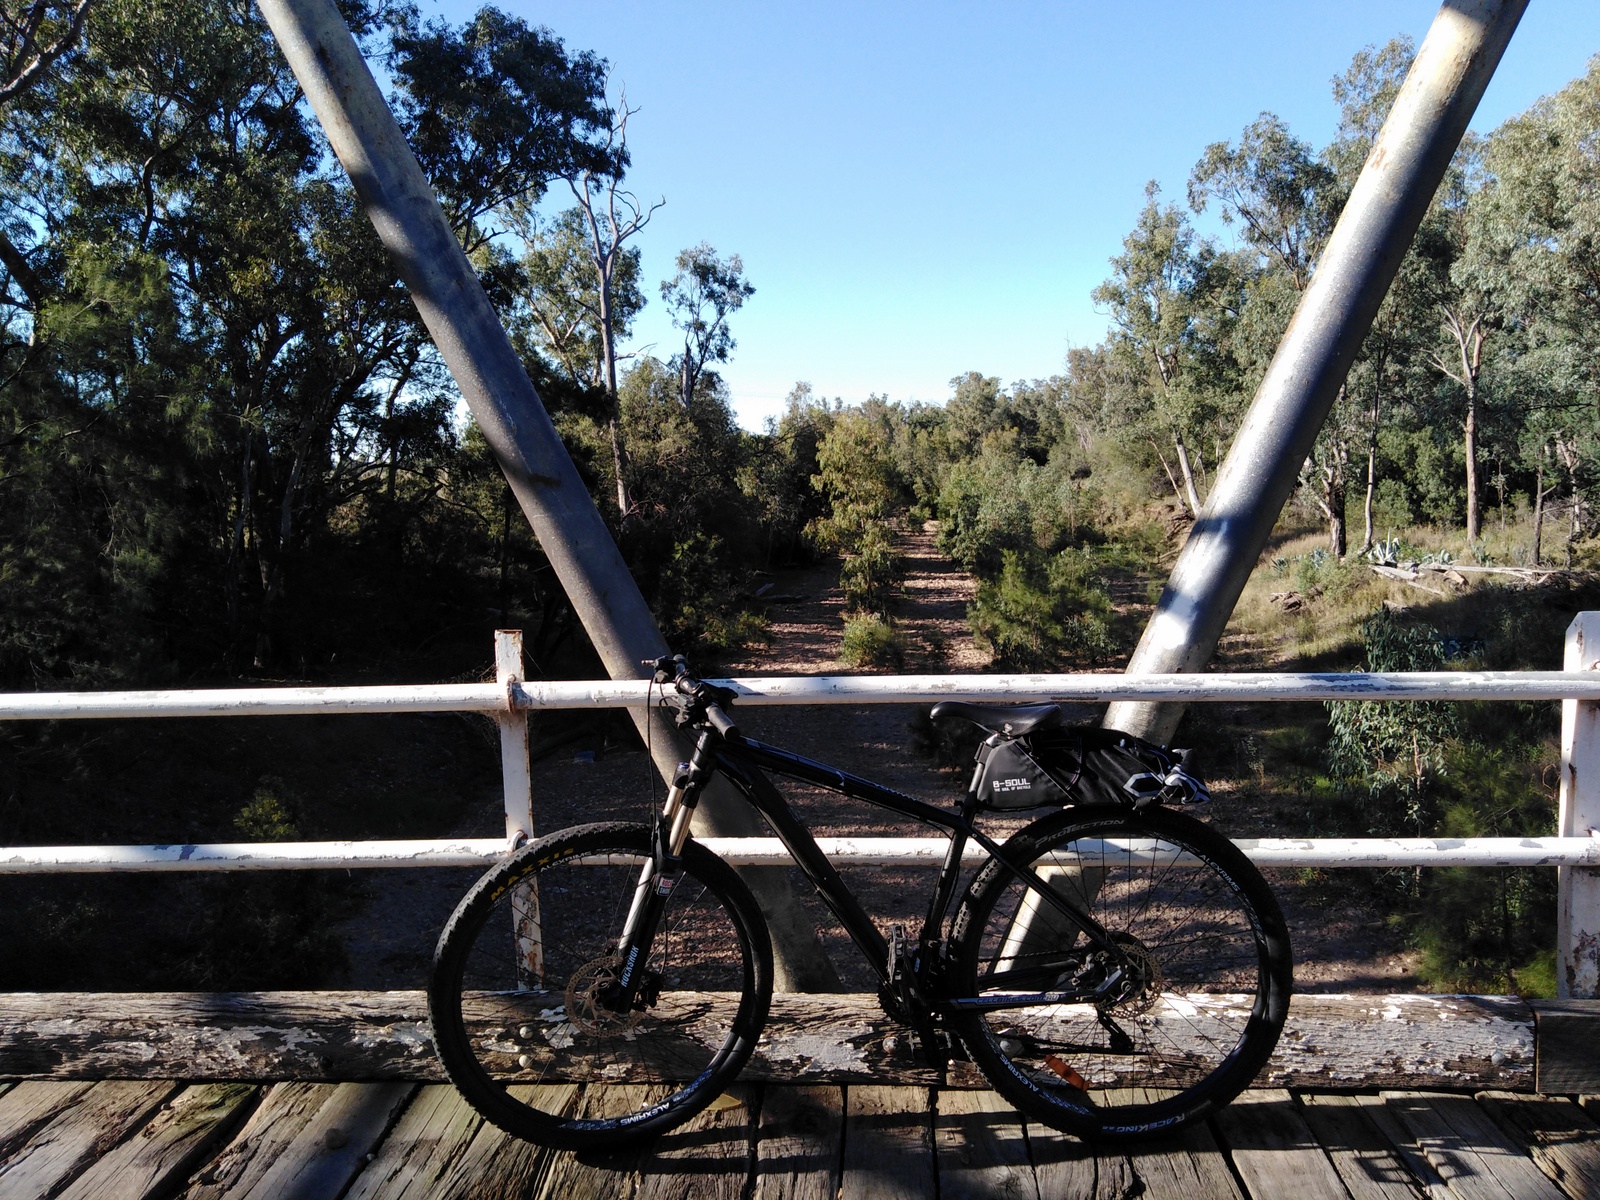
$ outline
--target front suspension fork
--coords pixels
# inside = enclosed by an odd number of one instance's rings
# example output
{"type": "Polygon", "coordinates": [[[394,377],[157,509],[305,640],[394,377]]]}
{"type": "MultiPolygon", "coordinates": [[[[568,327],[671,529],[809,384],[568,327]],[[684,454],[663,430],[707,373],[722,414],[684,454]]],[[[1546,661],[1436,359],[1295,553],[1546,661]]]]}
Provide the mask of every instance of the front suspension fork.
{"type": "Polygon", "coordinates": [[[667,902],[682,873],[682,849],[689,836],[693,813],[711,774],[712,753],[708,745],[709,733],[702,732],[689,762],[680,763],[652,831],[651,854],[641,868],[629,912],[616,947],[620,967],[615,981],[601,992],[601,1002],[616,1011],[629,1011],[634,1005],[646,974],[644,970],[667,902]]]}

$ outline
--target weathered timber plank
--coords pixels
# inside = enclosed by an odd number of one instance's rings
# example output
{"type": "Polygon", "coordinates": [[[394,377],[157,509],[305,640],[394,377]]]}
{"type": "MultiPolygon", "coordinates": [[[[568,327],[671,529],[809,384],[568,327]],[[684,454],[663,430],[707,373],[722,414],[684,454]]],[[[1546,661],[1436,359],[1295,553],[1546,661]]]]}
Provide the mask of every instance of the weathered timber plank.
{"type": "Polygon", "coordinates": [[[1470,1096],[1423,1092],[1384,1092],[1383,1101],[1415,1138],[1418,1146],[1455,1197],[1474,1200],[1562,1200],[1562,1193],[1534,1164],[1523,1148],[1513,1143],[1470,1096]]]}
{"type": "Polygon", "coordinates": [[[1215,1115],[1215,1122],[1223,1144],[1227,1146],[1236,1169],[1252,1198],[1270,1200],[1292,1196],[1299,1200],[1346,1200],[1347,1190],[1287,1090],[1263,1090],[1245,1093],[1215,1115]]]}
{"type": "Polygon", "coordinates": [[[1010,1200],[1038,1200],[1039,1195],[1021,1116],[1014,1107],[990,1090],[951,1090],[935,1093],[934,1138],[940,1200],[981,1200],[986,1197],[1006,1197],[1010,1200]]]}
{"type": "MultiPolygon", "coordinates": [[[[557,1152],[551,1156],[537,1193],[540,1200],[626,1200],[634,1196],[639,1180],[639,1166],[646,1153],[644,1149],[634,1148],[610,1152],[557,1152]]],[[[638,1111],[669,1093],[660,1085],[598,1085],[581,1088],[577,1110],[580,1117],[600,1119],[638,1111]]]]}
{"type": "Polygon", "coordinates": [[[89,1082],[41,1082],[23,1082],[0,1097],[0,1162],[5,1159],[59,1113],[69,1107],[92,1086],[89,1082]]]}
{"type": "Polygon", "coordinates": [[[244,1125],[216,1157],[196,1170],[189,1180],[183,1200],[219,1200],[226,1195],[243,1195],[252,1188],[334,1092],[336,1084],[281,1083],[268,1088],[244,1125]]]}
{"type": "Polygon", "coordinates": [[[1388,1141],[1425,1194],[1438,1200],[1449,1200],[1454,1194],[1427,1156],[1411,1131],[1378,1095],[1350,1096],[1350,1102],[1359,1105],[1363,1113],[1388,1141]]]}
{"type": "Polygon", "coordinates": [[[752,1106],[756,1093],[751,1086],[735,1085],[694,1118],[648,1145],[641,1165],[635,1200],[741,1200],[753,1169],[754,1128],[752,1106]]]}
{"type": "MultiPolygon", "coordinates": [[[[1126,1156],[1134,1181],[1129,1194],[1152,1200],[1242,1199],[1242,1195],[1210,1127],[1200,1123],[1171,1136],[1134,1147],[1126,1156]]],[[[1156,1096],[1147,1089],[1137,1089],[1143,1102],[1151,1102],[1156,1096]]]]}
{"type": "MultiPolygon", "coordinates": [[[[436,1195],[438,1200],[491,1200],[536,1195],[541,1177],[555,1151],[515,1138],[484,1121],[480,1126],[465,1154],[461,1155],[450,1174],[441,1181],[436,1195]]],[[[579,1088],[572,1084],[519,1085],[509,1089],[513,1094],[534,1099],[543,1110],[551,1112],[571,1112],[576,1106],[579,1088]]]]}
{"type": "Polygon", "coordinates": [[[1538,1058],[1537,1091],[1549,1094],[1571,1094],[1600,1089],[1600,1000],[1552,1000],[1530,1002],[1536,1017],[1538,1058]]]}
{"type": "Polygon", "coordinates": [[[1353,1200],[1412,1200],[1425,1193],[1424,1186],[1413,1175],[1389,1140],[1369,1117],[1360,1097],[1330,1093],[1313,1093],[1302,1096],[1302,1114],[1308,1126],[1328,1156],[1353,1200]]]}
{"type": "Polygon", "coordinates": [[[1517,1143],[1526,1145],[1535,1163],[1569,1195],[1579,1197],[1600,1197],[1600,1128],[1576,1104],[1565,1098],[1535,1097],[1492,1091],[1478,1094],[1477,1100],[1517,1143]]]}
{"type": "Polygon", "coordinates": [[[1284,1034],[1257,1083],[1278,1087],[1343,1089],[1397,1087],[1533,1089],[1535,1055],[1533,1014],[1523,1000],[1501,997],[1400,995],[1378,996],[1296,996],[1292,1000],[1284,1034]]]}
{"type": "Polygon", "coordinates": [[[171,1074],[174,1063],[182,1063],[190,1078],[271,1080],[288,1079],[320,1080],[406,1078],[443,1079],[429,1036],[424,992],[100,993],[0,994],[0,1073],[31,1078],[145,1078],[171,1074]]]}
{"type": "MultiPolygon", "coordinates": [[[[193,1078],[443,1081],[428,1031],[425,996],[420,992],[264,992],[220,994],[0,994],[0,1073],[33,1078],[144,1078],[170,1072],[173,1062],[183,1062],[193,1078]]],[[[1534,1082],[1533,1012],[1519,1000],[1494,997],[1387,996],[1297,996],[1292,1004],[1287,1029],[1260,1082],[1268,1086],[1349,1088],[1417,1086],[1531,1090],[1534,1082]]],[[[744,1079],[925,1085],[938,1083],[932,1071],[884,1048],[886,1034],[900,1032],[870,995],[782,994],[774,997],[770,1024],[744,1074],[744,1079]]],[[[595,1063],[573,1053],[550,1081],[582,1082],[596,1076],[595,1063]]],[[[536,1021],[560,1041],[559,1022],[536,1021]]],[[[1204,997],[1205,1008],[1228,1004],[1223,997],[1204,997]]]]}
{"type": "Polygon", "coordinates": [[[351,1200],[417,1200],[436,1196],[441,1180],[464,1155],[483,1121],[454,1088],[447,1085],[429,1085],[420,1089],[347,1193],[351,1200]]]}
{"type": "Polygon", "coordinates": [[[1037,1193],[1044,1200],[1070,1197],[1074,1200],[1124,1200],[1137,1193],[1138,1185],[1127,1156],[1102,1147],[1097,1158],[1096,1148],[1087,1143],[1028,1118],[1025,1127],[1037,1193]]]}
{"type": "Polygon", "coordinates": [[[411,1084],[400,1082],[349,1084],[336,1085],[331,1095],[275,1159],[254,1186],[230,1200],[272,1200],[291,1195],[298,1200],[336,1200],[351,1183],[415,1089],[411,1084]]]}
{"type": "Polygon", "coordinates": [[[844,1149],[839,1200],[854,1200],[859,1197],[875,1200],[920,1200],[935,1194],[928,1088],[863,1085],[846,1088],[844,1149]]]}
{"type": "Polygon", "coordinates": [[[168,1082],[138,1081],[109,1081],[96,1084],[39,1130],[0,1164],[0,1195],[9,1200],[29,1200],[52,1196],[150,1117],[178,1085],[168,1082]]]}
{"type": "Polygon", "coordinates": [[[244,1144],[236,1155],[232,1145],[194,1179],[189,1198],[226,1196],[230,1200],[271,1200],[290,1195],[299,1200],[335,1200],[347,1188],[415,1088],[408,1083],[390,1083],[307,1086],[268,1096],[235,1141],[244,1144]]]}
{"type": "Polygon", "coordinates": [[[755,1200],[836,1200],[840,1178],[844,1111],[843,1090],[836,1086],[805,1086],[768,1083],[763,1090],[756,1148],[755,1200]]]}
{"type": "Polygon", "coordinates": [[[166,1101],[149,1122],[97,1160],[63,1191],[57,1200],[135,1200],[171,1194],[247,1114],[259,1090],[249,1083],[205,1083],[187,1087],[166,1101]]]}

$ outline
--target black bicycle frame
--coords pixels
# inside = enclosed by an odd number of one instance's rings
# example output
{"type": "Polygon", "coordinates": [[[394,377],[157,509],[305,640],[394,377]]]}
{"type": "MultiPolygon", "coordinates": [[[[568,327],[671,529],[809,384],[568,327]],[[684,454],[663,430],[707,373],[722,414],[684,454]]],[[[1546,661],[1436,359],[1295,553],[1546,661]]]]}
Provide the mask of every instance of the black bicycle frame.
{"type": "MultiPolygon", "coordinates": [[[[950,841],[919,939],[924,951],[936,947],[961,874],[962,853],[970,837],[1008,872],[1079,929],[1092,943],[1120,957],[1120,949],[1103,927],[1040,881],[1028,866],[1009,860],[1001,845],[971,825],[977,803],[970,794],[958,813],[935,806],[867,779],[811,759],[747,738],[731,743],[703,730],[695,748],[695,762],[721,771],[766,819],[796,862],[883,981],[889,979],[889,947],[882,935],[766,772],[792,778],[894,811],[947,833],[950,841]]],[[[995,1008],[1083,999],[1079,993],[1051,992],[1022,997],[955,1000],[954,1008],[995,1008]]],[[[921,961],[931,963],[933,957],[925,954],[921,961]]]]}

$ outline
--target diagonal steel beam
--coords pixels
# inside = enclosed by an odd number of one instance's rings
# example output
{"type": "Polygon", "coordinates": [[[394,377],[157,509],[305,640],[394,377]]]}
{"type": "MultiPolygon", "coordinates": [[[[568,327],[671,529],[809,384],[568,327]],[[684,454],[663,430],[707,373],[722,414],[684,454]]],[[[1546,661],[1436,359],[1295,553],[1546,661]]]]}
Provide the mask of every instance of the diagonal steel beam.
{"type": "MultiPolygon", "coordinates": [[[[472,413],[611,678],[640,679],[642,663],[667,653],[666,643],[501,324],[338,10],[330,0],[259,0],[260,7],[472,413]]],[[[834,990],[838,982],[815,931],[781,867],[744,871],[771,925],[780,987],[789,990],[834,990]]],[[[759,816],[725,793],[707,795],[697,815],[696,832],[718,836],[753,836],[767,832],[759,816]]],[[[629,710],[668,780],[680,755],[675,731],[659,712],[629,710]]]]}
{"type": "MultiPolygon", "coordinates": [[[[1130,674],[1197,672],[1206,666],[1308,455],[1526,5],[1527,0],[1448,0],[1437,14],[1342,213],[1311,282],[1274,357],[1126,671],[1130,674]]],[[[1124,701],[1109,706],[1105,725],[1162,743],[1171,741],[1185,704],[1124,701]]]]}

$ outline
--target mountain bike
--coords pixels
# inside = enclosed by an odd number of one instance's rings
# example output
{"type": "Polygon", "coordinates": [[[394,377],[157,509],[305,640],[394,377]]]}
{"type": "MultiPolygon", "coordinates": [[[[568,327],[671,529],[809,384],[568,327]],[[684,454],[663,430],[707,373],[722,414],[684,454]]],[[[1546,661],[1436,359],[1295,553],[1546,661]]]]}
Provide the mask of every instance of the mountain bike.
{"type": "Polygon", "coordinates": [[[690,820],[709,781],[721,774],[761,813],[878,975],[878,1001],[936,1068],[963,1054],[1027,1117],[1090,1140],[1119,1141],[1158,1135],[1199,1119],[1239,1094],[1269,1059],[1285,1020],[1292,979],[1289,942],[1281,911],[1260,873],[1229,840],[1174,807],[1210,798],[1185,754],[1096,728],[1068,726],[1058,706],[935,705],[933,719],[964,718],[986,733],[966,796],[950,808],[929,804],[851,773],[741,735],[728,712],[737,694],[693,677],[681,657],[654,663],[662,700],[694,742],[653,824],[602,822],[569,828],[526,844],[480,879],[450,917],[436,949],[428,1000],[436,1047],[450,1078],[481,1116],[516,1137],[570,1149],[610,1147],[660,1135],[707,1107],[746,1064],[762,1032],[773,990],[772,946],[759,906],[736,870],[690,837],[690,820]],[[944,832],[950,841],[919,932],[880,931],[769,776],[789,777],[900,813],[944,832]],[[978,826],[988,812],[1051,809],[1000,843],[978,826]],[[640,1082],[653,1086],[585,1089],[581,1108],[572,1082],[640,1082]],[[962,863],[969,842],[981,847],[982,862],[969,876],[962,863]]]}

